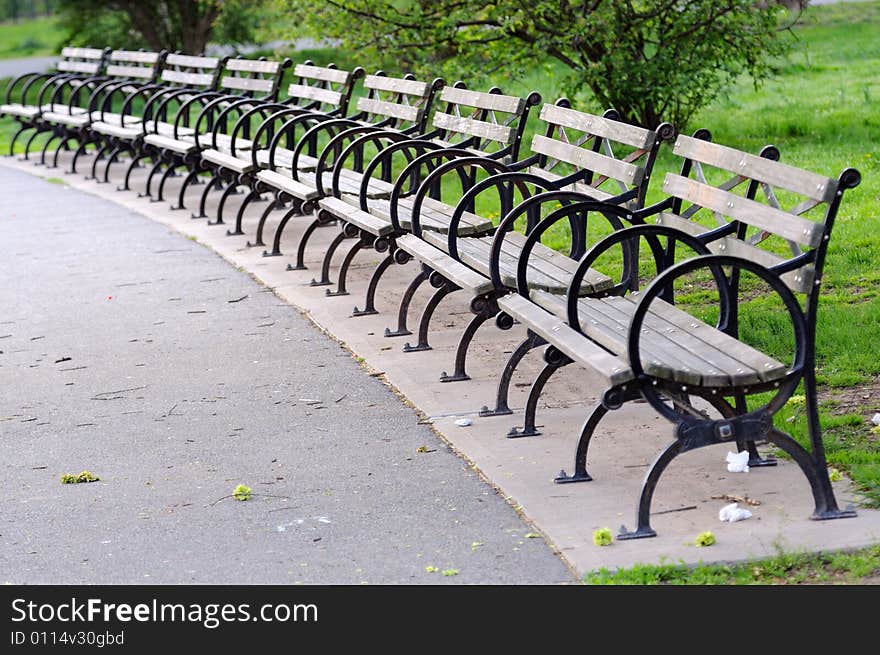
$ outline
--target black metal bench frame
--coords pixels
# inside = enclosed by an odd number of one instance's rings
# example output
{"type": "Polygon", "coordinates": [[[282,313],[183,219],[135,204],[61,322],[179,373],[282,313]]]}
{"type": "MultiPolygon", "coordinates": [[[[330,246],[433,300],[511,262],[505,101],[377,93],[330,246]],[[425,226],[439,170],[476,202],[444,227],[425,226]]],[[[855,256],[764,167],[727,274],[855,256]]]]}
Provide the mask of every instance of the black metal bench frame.
{"type": "MultiPolygon", "coordinates": [[[[776,163],[778,149],[768,145],[759,157],[716,146],[699,146],[711,136],[703,129],[691,139],[678,138],[675,151],[684,158],[680,176],[668,175],[664,184],[675,191],[663,201],[638,213],[640,221],[655,215],[659,224],[640,224],[617,231],[594,246],[580,260],[566,297],[564,317],[544,311],[534,313],[526,276],[531,248],[552,221],[564,220],[578,206],[563,207],[530,234],[517,266],[517,295],[501,305],[511,321],[520,311],[550,344],[544,359],[560,368],[576,359],[592,361],[609,382],[600,400],[583,425],[576,450],[574,474],[559,473],[557,483],[592,481],[585,465],[590,442],[604,415],[640,397],[674,425],[674,439],[650,465],[640,491],[634,531],[620,530],[619,540],[656,536],[650,524],[650,506],[660,476],[676,455],[701,447],[730,442],[750,451],[750,466],[773,466],[776,460],[761,458],[753,444],[766,440],[784,451],[799,465],[808,480],[815,503],[814,520],[854,517],[853,509],[839,509],[828,476],[819,420],[815,372],[816,315],[828,242],[844,191],[858,186],[861,175],[854,169],[845,169],[836,181],[776,163]],[[762,280],[781,301],[791,321],[795,344],[791,365],[782,377],[726,386],[684,382],[646,371],[641,355],[644,327],[653,302],[673,302],[672,282],[698,270],[709,270],[719,294],[720,312],[716,329],[737,340],[740,274],[745,271],[762,280]],[[611,352],[585,334],[579,308],[590,300],[577,296],[581,281],[603,253],[618,246],[633,254],[642,238],[649,246],[658,274],[642,292],[629,322],[625,352],[611,352]],[[802,383],[804,388],[810,445],[809,451],[773,424],[773,417],[802,383]],[[702,207],[730,219],[716,229],[684,229],[692,215],[702,207]],[[758,253],[757,244],[770,233],[790,241],[792,257],[758,253]],[[702,176],[701,164],[716,165],[719,160],[734,176],[713,189],[702,176]],[[789,211],[781,209],[772,186],[808,197],[789,211]],[[801,213],[826,204],[821,223],[798,222],[801,213]],[[771,400],[759,408],[748,409],[747,396],[763,392],[775,392],[771,400]],[[691,397],[700,398],[717,410],[722,418],[712,418],[692,404],[691,397]],[[689,248],[696,255],[674,264],[675,248],[689,248]],[[765,212],[754,202],[761,188],[771,209],[765,212]],[[744,182],[748,185],[744,198],[727,193],[744,182]],[[750,227],[765,231],[747,240],[750,227]],[[695,172],[696,182],[681,182],[695,172]],[[803,307],[794,291],[805,294],[803,307]]],[[[605,295],[617,295],[636,290],[632,260],[624,266],[620,284],[605,295]]],[[[615,215],[621,209],[588,201],[582,208],[615,215]]],[[[493,262],[493,278],[500,275],[496,258],[493,262]]]]}

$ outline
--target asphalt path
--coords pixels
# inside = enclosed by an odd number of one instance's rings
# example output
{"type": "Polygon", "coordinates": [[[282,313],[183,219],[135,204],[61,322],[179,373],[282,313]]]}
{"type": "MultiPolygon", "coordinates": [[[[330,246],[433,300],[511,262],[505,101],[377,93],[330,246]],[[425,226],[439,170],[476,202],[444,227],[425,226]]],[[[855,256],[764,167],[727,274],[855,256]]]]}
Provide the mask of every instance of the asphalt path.
{"type": "Polygon", "coordinates": [[[382,380],[361,366],[353,355],[267,289],[201,245],[117,205],[51,181],[0,167],[0,436],[3,510],[0,514],[0,582],[54,584],[324,583],[331,584],[487,583],[516,584],[574,582],[572,574],[548,544],[466,462],[450,450],[382,380]],[[101,479],[94,483],[61,484],[60,477],[87,470],[101,479]],[[252,499],[240,502],[230,496],[238,483],[251,487],[252,499]]]}

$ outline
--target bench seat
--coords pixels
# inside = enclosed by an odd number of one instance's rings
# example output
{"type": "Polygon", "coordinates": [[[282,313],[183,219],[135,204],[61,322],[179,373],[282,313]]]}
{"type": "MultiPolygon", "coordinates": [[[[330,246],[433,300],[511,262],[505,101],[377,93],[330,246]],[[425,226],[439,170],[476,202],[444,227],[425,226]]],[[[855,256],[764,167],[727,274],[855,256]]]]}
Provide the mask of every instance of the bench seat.
{"type": "MultiPolygon", "coordinates": [[[[527,279],[530,288],[541,289],[556,294],[564,294],[577,267],[577,261],[538,242],[532,251],[527,279]]],[[[489,279],[490,276],[490,252],[493,236],[459,238],[457,242],[459,260],[489,279]]],[[[499,260],[499,268],[503,284],[511,288],[516,288],[516,267],[526,239],[521,233],[511,232],[506,235],[502,243],[502,251],[499,260]]],[[[614,283],[611,278],[597,271],[589,270],[581,287],[581,295],[593,294],[611,288],[614,283]]],[[[430,244],[444,253],[448,253],[448,242],[446,237],[434,232],[425,232],[422,237],[430,244]]],[[[439,271],[442,275],[446,269],[440,267],[439,271]]]]}
{"type": "MultiPolygon", "coordinates": [[[[646,319],[640,343],[642,366],[648,374],[658,378],[704,388],[730,388],[780,380],[786,376],[788,366],[699,320],[690,314],[658,299],[653,303],[646,319]]],[[[638,292],[627,296],[611,296],[603,298],[581,298],[578,308],[582,331],[586,337],[614,354],[625,355],[630,321],[640,298],[638,292]]],[[[532,289],[529,298],[533,303],[562,320],[566,315],[566,298],[540,289],[532,289]]]]}

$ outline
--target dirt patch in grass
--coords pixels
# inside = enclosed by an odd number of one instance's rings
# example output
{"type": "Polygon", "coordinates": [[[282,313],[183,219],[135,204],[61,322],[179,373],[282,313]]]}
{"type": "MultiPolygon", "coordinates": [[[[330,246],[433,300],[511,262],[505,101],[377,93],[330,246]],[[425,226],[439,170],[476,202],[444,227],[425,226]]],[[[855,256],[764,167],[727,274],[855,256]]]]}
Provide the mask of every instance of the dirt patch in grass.
{"type": "Polygon", "coordinates": [[[876,412],[880,411],[880,375],[869,383],[851,387],[841,388],[826,388],[819,391],[819,403],[829,402],[831,413],[836,414],[861,413],[868,421],[876,412]]]}

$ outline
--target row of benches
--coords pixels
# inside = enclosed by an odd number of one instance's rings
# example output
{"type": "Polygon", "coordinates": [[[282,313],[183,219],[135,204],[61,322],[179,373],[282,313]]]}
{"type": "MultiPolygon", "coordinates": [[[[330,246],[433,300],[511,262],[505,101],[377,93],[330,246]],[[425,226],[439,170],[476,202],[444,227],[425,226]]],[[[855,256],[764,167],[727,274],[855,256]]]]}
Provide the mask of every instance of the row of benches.
{"type": "Polygon", "coordinates": [[[511,414],[507,395],[516,366],[529,351],[543,346],[546,365],[530,388],[523,425],[507,436],[537,436],[535,416],[542,388],[557,370],[575,362],[603,380],[603,395],[580,431],[573,474],[561,473],[556,482],[589,481],[586,463],[590,440],[605,413],[642,398],[674,425],[674,438],[648,470],[639,499],[636,528],[618,538],[651,537],[650,505],[659,476],[678,453],[727,441],[750,453],[750,467],[776,464],[758,453],[755,443],[769,441],[793,458],[810,482],[817,520],[853,516],[852,509],[839,510],[828,476],[817,407],[815,368],[816,313],[829,239],[844,191],[860,184],[859,171],[847,168],[835,179],[782,164],[773,145],[754,154],[713,143],[707,129],[683,136],[666,123],[647,129],[624,123],[613,109],[600,116],[575,110],[565,99],[542,105],[528,154],[522,144],[531,109],[542,103],[539,93],[511,97],[494,88],[482,93],[446,83],[300,64],[283,100],[279,99],[281,75],[291,62],[195,57],[164,53],[65,49],[57,74],[27,76],[11,84],[0,113],[16,117],[23,131],[48,132],[59,142],[52,161],[72,142],[78,142],[72,165],[93,146],[91,176],[108,183],[112,164],[126,153],[130,159],[121,189],[129,189],[132,170],[147,158],[153,162],[143,193],[163,201],[167,179],[186,171],[174,208],[184,207],[188,187],[207,175],[195,217],[205,217],[211,191],[221,193],[213,223],[224,224],[228,197],[246,191],[228,235],[244,235],[244,213],[255,200],[270,196],[247,245],[266,248],[264,256],[280,256],[285,228],[291,220],[311,220],[298,242],[294,269],[304,269],[306,246],[316,229],[333,226],[337,233],[325,252],[317,286],[330,286],[335,253],[348,240],[330,296],[347,294],[347,272],[358,252],[369,247],[383,255],[353,316],[376,313],[376,290],[387,269],[416,260],[419,272],[402,294],[396,328],[386,330],[386,337],[409,335],[410,302],[424,283],[436,288],[418,320],[417,341],[404,347],[407,352],[428,350],[431,319],[444,297],[464,290],[474,315],[459,339],[452,374],[442,373],[443,382],[467,381],[466,353],[479,327],[492,318],[502,330],[522,323],[528,332],[500,373],[494,407],[483,407],[483,416],[511,414]],[[793,349],[787,362],[740,339],[741,302],[764,293],[775,297],[789,320],[793,349]],[[773,424],[773,416],[803,384],[810,440],[808,449],[773,424]],[[686,282],[717,302],[713,326],[676,301],[686,282]],[[679,166],[654,190],[649,181],[662,142],[670,141],[679,166]],[[270,247],[263,242],[270,214],[284,208],[270,247]],[[356,81],[363,79],[363,93],[349,114],[356,81]],[[649,189],[660,199],[648,205],[649,189]]]}

